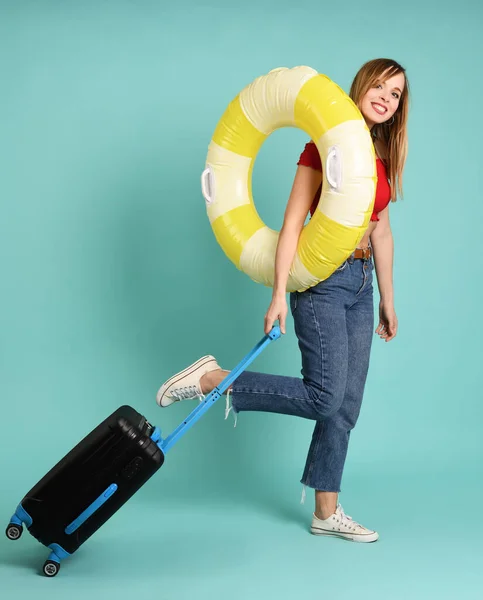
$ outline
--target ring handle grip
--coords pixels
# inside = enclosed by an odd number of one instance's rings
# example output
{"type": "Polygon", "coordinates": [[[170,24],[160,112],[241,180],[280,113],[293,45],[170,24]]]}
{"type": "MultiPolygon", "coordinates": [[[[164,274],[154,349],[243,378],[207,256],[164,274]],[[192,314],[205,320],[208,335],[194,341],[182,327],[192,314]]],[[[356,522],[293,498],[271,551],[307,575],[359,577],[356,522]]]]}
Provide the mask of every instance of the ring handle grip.
{"type": "Polygon", "coordinates": [[[329,184],[333,191],[337,191],[340,188],[342,179],[342,163],[340,149],[336,146],[332,146],[329,151],[326,161],[326,174],[327,180],[329,184]]]}
{"type": "Polygon", "coordinates": [[[211,204],[214,200],[214,175],[211,167],[207,167],[202,173],[201,178],[201,185],[202,193],[204,197],[207,204],[211,204]]]}

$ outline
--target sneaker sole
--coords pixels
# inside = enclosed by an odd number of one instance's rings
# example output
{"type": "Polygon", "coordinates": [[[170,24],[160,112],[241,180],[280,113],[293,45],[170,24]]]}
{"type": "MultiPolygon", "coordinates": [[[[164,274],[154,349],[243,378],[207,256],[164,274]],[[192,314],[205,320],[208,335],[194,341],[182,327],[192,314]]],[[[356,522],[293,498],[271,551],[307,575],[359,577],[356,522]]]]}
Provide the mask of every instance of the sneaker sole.
{"type": "Polygon", "coordinates": [[[178,401],[167,397],[167,391],[183,378],[192,374],[200,368],[212,363],[217,364],[216,360],[211,354],[203,357],[182,371],[179,372],[165,382],[158,392],[156,400],[158,405],[162,407],[168,406],[178,401]]]}
{"type": "Polygon", "coordinates": [[[336,532],[324,530],[317,528],[311,527],[311,533],[317,536],[336,537],[344,539],[348,541],[363,543],[369,543],[377,541],[379,537],[378,533],[374,532],[370,534],[351,534],[340,532],[336,532]]]}

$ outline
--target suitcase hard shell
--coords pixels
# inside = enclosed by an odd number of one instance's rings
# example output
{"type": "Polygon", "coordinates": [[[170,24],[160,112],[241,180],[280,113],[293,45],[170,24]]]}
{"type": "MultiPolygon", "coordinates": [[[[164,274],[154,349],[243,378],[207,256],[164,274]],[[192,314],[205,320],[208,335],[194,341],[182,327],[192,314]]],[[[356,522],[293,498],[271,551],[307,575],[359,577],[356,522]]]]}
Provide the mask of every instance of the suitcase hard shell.
{"type": "Polygon", "coordinates": [[[22,500],[22,508],[33,518],[29,531],[37,540],[47,546],[56,542],[71,555],[158,470],[164,461],[164,455],[158,446],[150,438],[153,429],[143,416],[129,406],[122,406],[97,427],[60,461],[22,500]],[[87,513],[79,519],[87,508],[106,499],[90,517],[87,513]]]}
{"type": "Polygon", "coordinates": [[[166,453],[209,409],[236,378],[272,340],[278,339],[281,335],[279,327],[274,327],[237,366],[188,416],[166,439],[162,439],[160,430],[149,423],[145,417],[129,406],[121,406],[94,429],[46,474],[24,497],[7,527],[6,534],[10,540],[18,540],[23,532],[23,523],[36,539],[50,549],[51,553],[43,568],[44,575],[52,577],[58,574],[61,560],[70,556],[114,514],[123,504],[141,488],[164,463],[166,453]]]}
{"type": "MultiPolygon", "coordinates": [[[[7,529],[7,538],[16,539],[21,535],[20,523],[24,522],[33,536],[52,551],[48,562],[60,564],[60,560],[72,554],[128,500],[164,463],[164,454],[158,445],[151,437],[155,430],[142,415],[130,406],[121,406],[93,430],[41,479],[24,497],[7,529]]],[[[46,575],[53,576],[56,564],[45,564],[46,575]]]]}

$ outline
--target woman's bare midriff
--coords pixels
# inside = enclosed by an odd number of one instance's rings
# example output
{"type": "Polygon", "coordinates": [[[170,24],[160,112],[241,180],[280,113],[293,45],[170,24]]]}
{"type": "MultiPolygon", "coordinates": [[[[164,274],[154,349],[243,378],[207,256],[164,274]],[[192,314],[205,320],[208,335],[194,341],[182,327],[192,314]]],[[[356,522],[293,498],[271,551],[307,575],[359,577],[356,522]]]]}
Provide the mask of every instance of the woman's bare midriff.
{"type": "Polygon", "coordinates": [[[358,248],[367,248],[369,245],[369,240],[370,236],[373,232],[377,226],[377,221],[371,221],[363,237],[358,246],[358,248]]]}

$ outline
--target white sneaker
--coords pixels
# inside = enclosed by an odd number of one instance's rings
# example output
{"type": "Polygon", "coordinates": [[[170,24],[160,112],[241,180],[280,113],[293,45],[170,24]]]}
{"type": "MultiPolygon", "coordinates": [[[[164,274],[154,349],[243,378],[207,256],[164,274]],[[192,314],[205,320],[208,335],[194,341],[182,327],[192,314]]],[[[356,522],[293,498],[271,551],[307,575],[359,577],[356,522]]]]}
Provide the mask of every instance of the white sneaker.
{"type": "Polygon", "coordinates": [[[344,513],[341,505],[339,503],[335,513],[325,520],[318,519],[314,513],[311,528],[311,533],[315,535],[335,536],[340,537],[357,542],[373,542],[377,540],[379,536],[377,532],[366,528],[351,519],[352,518],[344,513]]]}
{"type": "Polygon", "coordinates": [[[176,374],[166,381],[158,390],[156,400],[159,406],[166,407],[177,401],[196,398],[203,399],[204,396],[201,391],[200,382],[202,376],[206,373],[220,368],[215,358],[211,354],[203,357],[182,371],[176,374]]]}

